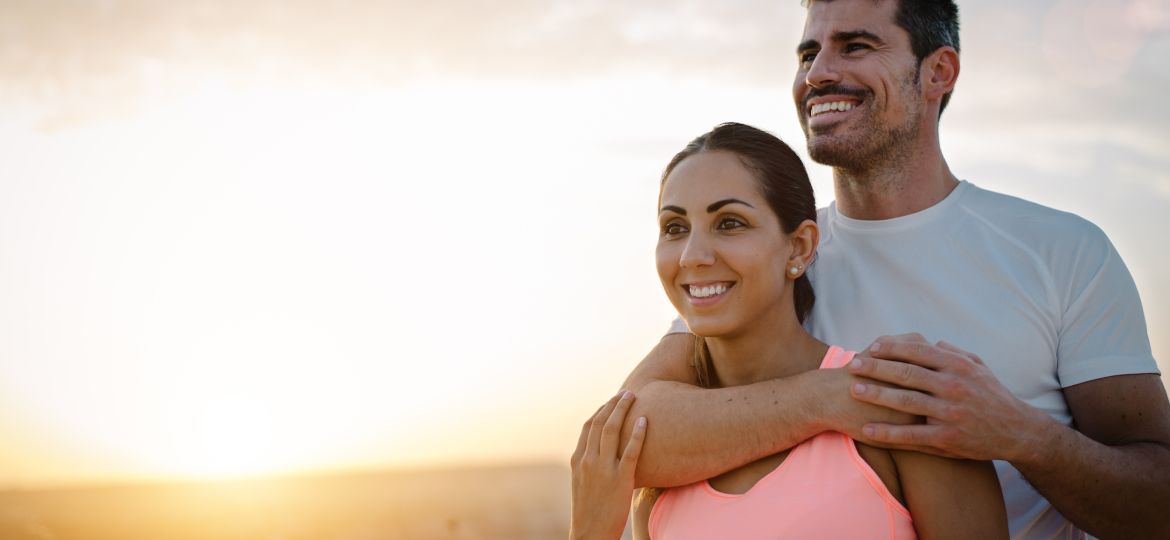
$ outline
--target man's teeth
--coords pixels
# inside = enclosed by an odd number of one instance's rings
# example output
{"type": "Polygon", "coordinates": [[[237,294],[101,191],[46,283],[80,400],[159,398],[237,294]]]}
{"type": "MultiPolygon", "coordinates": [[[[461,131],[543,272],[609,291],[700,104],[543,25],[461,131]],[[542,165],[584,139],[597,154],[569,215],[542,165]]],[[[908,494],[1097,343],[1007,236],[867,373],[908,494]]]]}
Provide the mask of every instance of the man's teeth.
{"type": "Polygon", "coordinates": [[[848,111],[854,107],[853,103],[845,101],[837,101],[839,102],[822,103],[813,105],[811,111],[811,115],[815,116],[822,113],[832,111],[848,111]]]}
{"type": "Polygon", "coordinates": [[[698,287],[691,285],[689,289],[691,296],[698,298],[704,298],[722,294],[728,290],[728,284],[717,284],[708,286],[698,287]]]}

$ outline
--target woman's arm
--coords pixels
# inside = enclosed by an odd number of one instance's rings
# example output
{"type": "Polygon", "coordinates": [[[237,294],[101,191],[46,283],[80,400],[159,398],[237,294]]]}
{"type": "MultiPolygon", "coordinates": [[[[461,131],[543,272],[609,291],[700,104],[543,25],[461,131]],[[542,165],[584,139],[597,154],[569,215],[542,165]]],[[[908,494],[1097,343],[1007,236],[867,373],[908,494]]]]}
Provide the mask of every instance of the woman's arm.
{"type": "Polygon", "coordinates": [[[634,499],[631,524],[632,528],[632,540],[651,540],[649,532],[649,520],[651,512],[658,497],[662,493],[662,489],[652,488],[641,488],[635,495],[634,499]]]}
{"type": "Polygon", "coordinates": [[[942,539],[1008,539],[1008,530],[1006,511],[999,483],[992,462],[949,459],[915,452],[891,450],[898,471],[901,486],[919,538],[925,540],[942,539]]]}
{"type": "Polygon", "coordinates": [[[632,435],[623,450],[619,445],[623,425],[634,398],[632,393],[623,391],[609,400],[583,426],[576,449],[571,459],[572,477],[572,501],[570,531],[570,539],[615,540],[620,538],[627,521],[634,485],[634,473],[646,430],[646,419],[640,418],[634,424],[632,435]]]}
{"type": "MultiPolygon", "coordinates": [[[[797,375],[728,388],[706,389],[698,387],[695,372],[690,363],[693,353],[694,336],[689,334],[666,335],[631,373],[622,387],[639,395],[630,415],[645,417],[657,426],[648,437],[636,473],[636,486],[674,487],[713,477],[743,465],[787,449],[825,430],[841,431],[861,441],[862,426],[868,422],[903,424],[914,422],[913,416],[853,400],[848,389],[856,382],[874,382],[852,376],[844,369],[813,370],[797,375]]],[[[627,422],[624,436],[629,437],[633,427],[627,422]]]]}

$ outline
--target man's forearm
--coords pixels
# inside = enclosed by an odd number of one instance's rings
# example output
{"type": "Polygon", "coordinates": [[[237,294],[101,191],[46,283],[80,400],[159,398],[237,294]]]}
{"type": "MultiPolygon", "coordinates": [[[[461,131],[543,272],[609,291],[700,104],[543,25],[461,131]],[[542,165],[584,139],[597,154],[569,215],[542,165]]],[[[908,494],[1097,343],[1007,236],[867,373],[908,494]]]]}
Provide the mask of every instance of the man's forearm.
{"type": "Polygon", "coordinates": [[[1121,538],[1170,538],[1170,447],[1158,442],[1138,442],[1114,446],[1104,445],[1077,431],[1053,421],[1048,430],[1047,444],[1038,447],[1037,451],[1012,463],[1037,490],[1064,516],[1080,528],[1102,539],[1121,538]]]}
{"type": "MultiPolygon", "coordinates": [[[[637,467],[636,486],[669,487],[687,484],[712,477],[755,460],[789,448],[826,429],[825,418],[820,406],[824,395],[818,395],[825,374],[812,371],[790,377],[730,388],[708,389],[672,381],[653,381],[635,390],[637,396],[630,417],[646,416],[650,425],[637,467]]],[[[631,435],[628,428],[624,437],[631,435]]]]}

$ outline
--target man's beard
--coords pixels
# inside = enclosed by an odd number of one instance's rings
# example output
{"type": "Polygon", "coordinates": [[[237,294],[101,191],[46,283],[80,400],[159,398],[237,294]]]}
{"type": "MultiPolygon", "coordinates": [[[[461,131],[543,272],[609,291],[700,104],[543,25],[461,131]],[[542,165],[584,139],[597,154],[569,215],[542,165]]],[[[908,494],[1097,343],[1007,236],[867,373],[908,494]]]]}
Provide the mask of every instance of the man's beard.
{"type": "Polygon", "coordinates": [[[823,135],[818,137],[818,143],[814,144],[812,136],[808,138],[808,151],[811,159],[824,165],[849,170],[867,170],[881,163],[889,162],[907,151],[906,143],[918,136],[918,124],[915,120],[898,126],[880,125],[872,121],[859,123],[850,130],[849,136],[823,135]]]}
{"type": "Polygon", "coordinates": [[[912,101],[920,95],[918,91],[918,74],[914,73],[902,83],[901,93],[909,107],[902,123],[895,125],[884,123],[877,119],[882,111],[874,108],[875,104],[870,91],[856,88],[833,87],[810,91],[804,101],[822,95],[849,95],[857,97],[868,103],[862,118],[852,119],[854,126],[834,126],[829,134],[816,136],[810,131],[804,111],[808,110],[807,105],[802,108],[800,119],[806,135],[807,147],[810,158],[819,163],[836,168],[857,171],[868,170],[880,164],[898,160],[909,150],[908,143],[918,136],[919,117],[922,110],[921,104],[912,101]]]}

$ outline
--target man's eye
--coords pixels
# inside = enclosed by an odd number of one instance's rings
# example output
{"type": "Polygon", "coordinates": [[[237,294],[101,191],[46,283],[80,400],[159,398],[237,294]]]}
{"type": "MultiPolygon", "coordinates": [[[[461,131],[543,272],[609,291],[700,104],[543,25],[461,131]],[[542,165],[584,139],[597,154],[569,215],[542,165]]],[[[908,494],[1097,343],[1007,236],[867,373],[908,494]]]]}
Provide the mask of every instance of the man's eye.
{"type": "Polygon", "coordinates": [[[801,64],[807,64],[812,62],[816,58],[816,53],[810,52],[805,53],[801,53],[798,57],[801,64]]]}
{"type": "Polygon", "coordinates": [[[850,43],[845,46],[845,51],[848,53],[864,50],[870,49],[869,45],[862,43],[850,43]]]}

